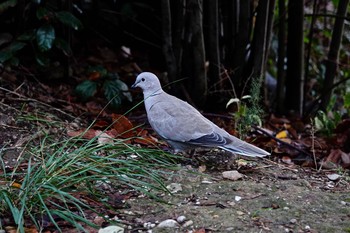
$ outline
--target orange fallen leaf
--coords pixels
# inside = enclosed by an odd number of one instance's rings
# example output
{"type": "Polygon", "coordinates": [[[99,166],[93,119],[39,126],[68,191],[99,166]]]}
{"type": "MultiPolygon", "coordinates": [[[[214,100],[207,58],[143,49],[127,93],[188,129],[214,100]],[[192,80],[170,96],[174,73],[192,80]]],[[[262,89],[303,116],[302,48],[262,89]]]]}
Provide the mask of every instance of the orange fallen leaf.
{"type": "Polygon", "coordinates": [[[100,72],[94,71],[95,72],[91,72],[89,75],[89,79],[92,80],[96,80],[100,79],[101,75],[100,72]]]}
{"type": "Polygon", "coordinates": [[[132,130],[133,128],[133,124],[129,121],[130,120],[123,115],[117,114],[112,114],[113,126],[112,126],[118,133],[122,138],[129,138],[134,136],[134,134],[132,130]]]}

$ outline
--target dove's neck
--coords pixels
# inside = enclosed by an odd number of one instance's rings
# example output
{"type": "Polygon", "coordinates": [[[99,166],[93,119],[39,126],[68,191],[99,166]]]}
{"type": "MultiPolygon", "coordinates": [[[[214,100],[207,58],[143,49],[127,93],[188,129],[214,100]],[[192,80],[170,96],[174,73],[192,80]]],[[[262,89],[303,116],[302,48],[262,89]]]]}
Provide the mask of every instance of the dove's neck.
{"type": "Polygon", "coordinates": [[[164,92],[161,88],[157,90],[146,90],[143,92],[144,96],[145,101],[146,99],[154,97],[159,95],[163,93],[164,92]]]}

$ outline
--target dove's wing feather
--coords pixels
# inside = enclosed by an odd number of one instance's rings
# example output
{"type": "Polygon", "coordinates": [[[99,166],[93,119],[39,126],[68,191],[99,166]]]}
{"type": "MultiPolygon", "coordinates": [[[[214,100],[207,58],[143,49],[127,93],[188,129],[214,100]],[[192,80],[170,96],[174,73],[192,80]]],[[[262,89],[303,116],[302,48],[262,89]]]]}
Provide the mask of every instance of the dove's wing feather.
{"type": "Polygon", "coordinates": [[[213,133],[211,122],[202,116],[199,112],[186,102],[164,93],[145,100],[146,108],[149,122],[154,130],[163,138],[175,141],[183,142],[187,142],[213,133]]]}

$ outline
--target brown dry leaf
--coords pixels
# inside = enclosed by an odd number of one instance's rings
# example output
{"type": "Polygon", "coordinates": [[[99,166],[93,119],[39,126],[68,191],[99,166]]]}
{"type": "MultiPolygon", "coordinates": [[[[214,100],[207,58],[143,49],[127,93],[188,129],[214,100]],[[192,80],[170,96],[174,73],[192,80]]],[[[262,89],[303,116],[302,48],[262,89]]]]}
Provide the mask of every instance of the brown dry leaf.
{"type": "Polygon", "coordinates": [[[94,71],[90,73],[89,76],[89,80],[97,80],[101,78],[101,76],[100,72],[94,71]]]}
{"type": "Polygon", "coordinates": [[[83,136],[82,137],[82,138],[89,139],[91,139],[95,137],[96,135],[96,130],[92,129],[87,130],[83,129],[77,131],[69,130],[67,131],[67,135],[71,137],[83,136]]]}
{"type": "Polygon", "coordinates": [[[279,118],[275,116],[273,115],[275,114],[271,114],[270,118],[270,122],[273,124],[281,124],[290,123],[290,121],[288,119],[284,118],[279,118]]]}
{"type": "Polygon", "coordinates": [[[289,156],[282,156],[281,162],[282,161],[284,163],[285,163],[289,165],[293,165],[294,164],[289,156]]]}
{"type": "Polygon", "coordinates": [[[199,229],[197,229],[192,232],[194,233],[206,233],[206,230],[203,228],[199,229]]]}
{"type": "MultiPolygon", "coordinates": [[[[5,229],[7,233],[15,233],[19,232],[15,226],[6,226],[5,229]]],[[[31,227],[25,227],[24,230],[25,233],[38,233],[38,230],[33,226],[31,227]]]]}
{"type": "Polygon", "coordinates": [[[150,135],[144,135],[146,136],[136,138],[134,139],[134,143],[135,143],[148,146],[151,145],[151,146],[154,145],[158,144],[158,140],[150,135]]]}
{"type": "Polygon", "coordinates": [[[291,138],[298,139],[298,136],[297,131],[292,127],[290,127],[286,130],[288,130],[288,133],[293,137],[291,138]]]}
{"type": "Polygon", "coordinates": [[[110,125],[107,121],[101,120],[99,120],[95,122],[93,126],[93,128],[96,128],[103,129],[109,126],[110,125]]]}
{"type": "Polygon", "coordinates": [[[117,134],[123,138],[129,138],[135,136],[133,130],[132,132],[133,126],[133,124],[129,121],[130,120],[123,115],[117,114],[112,114],[113,125],[112,127],[119,133],[117,134]]]}
{"type": "Polygon", "coordinates": [[[330,153],[325,160],[327,162],[331,162],[335,164],[337,164],[338,163],[340,159],[342,154],[344,153],[345,154],[344,152],[339,149],[332,149],[330,153]]]}
{"type": "MultiPolygon", "coordinates": [[[[86,107],[90,113],[97,115],[102,111],[103,107],[99,104],[94,101],[90,101],[85,104],[86,106],[86,107]]],[[[102,113],[101,115],[103,115],[102,113]]]]}

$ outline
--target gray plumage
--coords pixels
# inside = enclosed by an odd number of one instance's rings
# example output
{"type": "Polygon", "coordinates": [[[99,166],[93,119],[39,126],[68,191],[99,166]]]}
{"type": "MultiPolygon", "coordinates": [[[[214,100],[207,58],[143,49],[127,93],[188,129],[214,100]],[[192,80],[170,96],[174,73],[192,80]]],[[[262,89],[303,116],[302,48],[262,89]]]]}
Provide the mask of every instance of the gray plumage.
{"type": "Polygon", "coordinates": [[[206,118],[198,111],[188,103],[168,94],[162,90],[161,85],[156,75],[148,72],[144,72],[139,74],[131,88],[139,87],[143,90],[145,106],[149,123],[159,136],[169,143],[176,151],[183,151],[197,147],[217,147],[231,152],[237,154],[254,157],[263,157],[271,154],[263,150],[239,139],[231,135],[206,118]]]}

